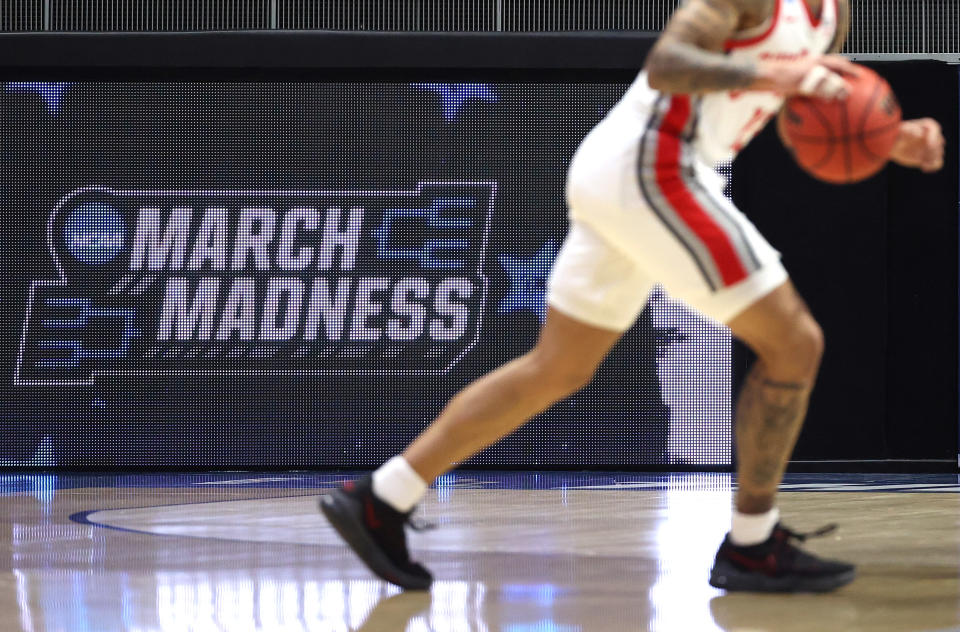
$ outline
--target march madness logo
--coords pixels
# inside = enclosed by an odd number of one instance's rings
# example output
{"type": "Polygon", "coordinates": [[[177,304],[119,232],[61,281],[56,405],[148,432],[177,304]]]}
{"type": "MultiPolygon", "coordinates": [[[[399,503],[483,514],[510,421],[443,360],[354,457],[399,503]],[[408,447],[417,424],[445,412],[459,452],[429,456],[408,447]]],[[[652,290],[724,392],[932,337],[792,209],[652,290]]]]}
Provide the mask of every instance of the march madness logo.
{"type": "Polygon", "coordinates": [[[23,385],[89,385],[100,375],[143,374],[438,374],[450,369],[476,344],[489,286],[483,271],[496,185],[490,182],[421,183],[414,191],[388,192],[121,191],[101,188],[82,189],[69,195],[50,214],[46,240],[60,278],[32,282],[14,382],[23,385]]]}

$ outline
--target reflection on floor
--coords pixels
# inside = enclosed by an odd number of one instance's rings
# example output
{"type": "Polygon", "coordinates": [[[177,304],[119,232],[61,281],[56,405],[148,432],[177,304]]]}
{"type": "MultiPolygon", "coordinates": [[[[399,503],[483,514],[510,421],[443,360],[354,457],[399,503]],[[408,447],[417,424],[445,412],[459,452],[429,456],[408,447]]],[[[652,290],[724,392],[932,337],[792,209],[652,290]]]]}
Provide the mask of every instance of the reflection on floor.
{"type": "Polygon", "coordinates": [[[729,474],[621,474],[473,472],[442,477],[421,509],[421,518],[440,528],[412,535],[412,550],[438,577],[430,594],[404,593],[373,578],[340,543],[315,510],[318,495],[351,475],[274,474],[113,476],[3,475],[0,485],[0,630],[46,631],[183,630],[569,632],[636,630],[681,631],[740,630],[960,630],[960,486],[956,475],[794,475],[786,481],[780,503],[787,523],[802,531],[836,520],[841,530],[810,545],[815,551],[859,563],[859,579],[850,586],[830,595],[726,595],[705,583],[712,556],[728,525],[732,484],[729,474]]]}

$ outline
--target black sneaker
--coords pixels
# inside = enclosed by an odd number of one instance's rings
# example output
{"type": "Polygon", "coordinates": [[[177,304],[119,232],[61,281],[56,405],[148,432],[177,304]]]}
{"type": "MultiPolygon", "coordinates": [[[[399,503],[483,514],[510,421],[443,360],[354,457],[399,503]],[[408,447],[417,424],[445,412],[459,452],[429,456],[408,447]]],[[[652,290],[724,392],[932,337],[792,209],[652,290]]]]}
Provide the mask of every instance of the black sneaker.
{"type": "Polygon", "coordinates": [[[792,540],[804,541],[809,537],[823,536],[835,529],[837,525],[830,525],[809,534],[796,533],[777,523],[768,541],[750,546],[733,545],[728,534],[718,551],[710,578],[710,585],[730,591],[785,592],[828,592],[849,583],[855,578],[855,569],[853,565],[837,561],[821,559],[794,546],[792,540]]]}
{"type": "Polygon", "coordinates": [[[372,572],[383,579],[405,589],[414,590],[427,590],[432,584],[432,575],[424,567],[410,560],[406,542],[405,526],[409,523],[410,514],[400,513],[379,499],[372,492],[372,477],[368,475],[356,481],[345,483],[342,488],[322,497],[319,502],[320,509],[340,535],[372,572]]]}

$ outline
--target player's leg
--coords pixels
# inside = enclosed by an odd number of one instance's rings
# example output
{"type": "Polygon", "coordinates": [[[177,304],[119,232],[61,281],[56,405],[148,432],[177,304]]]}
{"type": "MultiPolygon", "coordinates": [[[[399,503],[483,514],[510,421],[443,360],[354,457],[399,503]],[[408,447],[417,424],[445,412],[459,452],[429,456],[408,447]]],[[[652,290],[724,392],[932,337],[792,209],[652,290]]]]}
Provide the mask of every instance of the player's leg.
{"type": "Polygon", "coordinates": [[[434,422],[403,453],[404,459],[424,481],[431,481],[455,465],[512,432],[532,417],[579,390],[591,381],[597,367],[620,336],[621,332],[595,327],[570,317],[553,308],[549,308],[547,318],[536,345],[531,351],[473,382],[454,397],[434,422]]]}
{"type": "Polygon", "coordinates": [[[611,347],[636,318],[651,286],[647,278],[637,272],[634,262],[612,246],[590,228],[574,224],[555,263],[550,279],[548,316],[535,346],[529,352],[470,384],[450,401],[435,421],[402,454],[391,459],[375,472],[323,498],[320,507],[331,523],[372,571],[403,588],[426,589],[432,580],[429,571],[409,560],[404,529],[414,506],[421,500],[431,480],[524,424],[530,418],[586,385],[611,347]]]}
{"type": "Polygon", "coordinates": [[[719,549],[711,576],[712,585],[729,590],[764,591],[829,591],[852,581],[855,571],[852,565],[816,557],[794,546],[793,541],[805,538],[780,525],[775,496],[804,419],[810,395],[815,381],[824,347],[822,331],[792,284],[787,281],[755,302],[729,321],[731,331],[757,354],[757,359],[740,393],[735,422],[738,485],[731,531],[719,549]]]}
{"type": "MultiPolygon", "coordinates": [[[[639,176],[649,206],[658,212],[656,218],[673,227],[674,239],[664,234],[646,252],[662,244],[660,257],[643,262],[663,282],[669,292],[718,321],[729,324],[734,334],[755,350],[759,359],[740,396],[736,415],[736,436],[739,459],[738,474],[742,491],[737,496],[730,533],[721,546],[711,576],[712,585],[730,590],[772,591],[783,590],[821,591],[833,589],[852,580],[854,571],[851,565],[819,559],[793,546],[797,535],[780,526],[774,496],[800,428],[819,365],[823,344],[820,329],[791,284],[776,252],[733,204],[722,195],[722,181],[687,148],[682,149],[676,165],[653,158],[662,154],[663,140],[653,137],[647,139],[639,176]],[[667,249],[682,241],[686,251],[667,249]],[[698,270],[688,264],[696,260],[698,270]]],[[[660,225],[651,216],[648,231],[656,231],[660,225]]]]}
{"type": "Polygon", "coordinates": [[[745,515],[765,514],[773,509],[775,496],[804,419],[810,395],[815,381],[824,347],[822,330],[791,283],[787,282],[748,308],[729,323],[732,333],[756,353],[757,361],[748,375],[739,397],[736,413],[735,433],[738,469],[738,488],[735,505],[738,512],[745,515]]]}
{"type": "Polygon", "coordinates": [[[731,530],[719,549],[711,575],[711,585],[730,590],[761,591],[828,591],[847,584],[854,578],[855,570],[851,564],[819,558],[796,547],[793,541],[805,539],[779,524],[779,512],[775,505],[775,496],[804,419],[824,348],[822,331],[792,284],[788,280],[755,301],[728,321],[733,334],[756,353],[757,359],[740,393],[735,418],[738,487],[731,530]]]}
{"type": "Polygon", "coordinates": [[[594,327],[550,308],[537,345],[529,352],[470,384],[452,399],[436,420],[409,447],[402,456],[394,457],[374,473],[324,497],[320,508],[340,534],[374,573],[406,589],[427,589],[433,578],[426,569],[410,560],[404,530],[409,514],[425,493],[428,483],[454,465],[515,430],[533,416],[578,390],[590,381],[597,366],[620,336],[620,332],[594,327]]]}

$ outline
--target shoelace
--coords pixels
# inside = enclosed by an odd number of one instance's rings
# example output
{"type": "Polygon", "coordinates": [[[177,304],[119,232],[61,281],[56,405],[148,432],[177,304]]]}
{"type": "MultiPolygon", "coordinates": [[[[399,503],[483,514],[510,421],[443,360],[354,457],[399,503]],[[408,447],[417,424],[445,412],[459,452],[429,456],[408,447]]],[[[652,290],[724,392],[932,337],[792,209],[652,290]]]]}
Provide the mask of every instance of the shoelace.
{"type": "Polygon", "coordinates": [[[836,530],[839,526],[835,523],[830,523],[820,528],[808,533],[802,533],[794,531],[779,524],[777,528],[785,533],[790,538],[803,542],[810,538],[814,538],[826,536],[836,530]]]}

